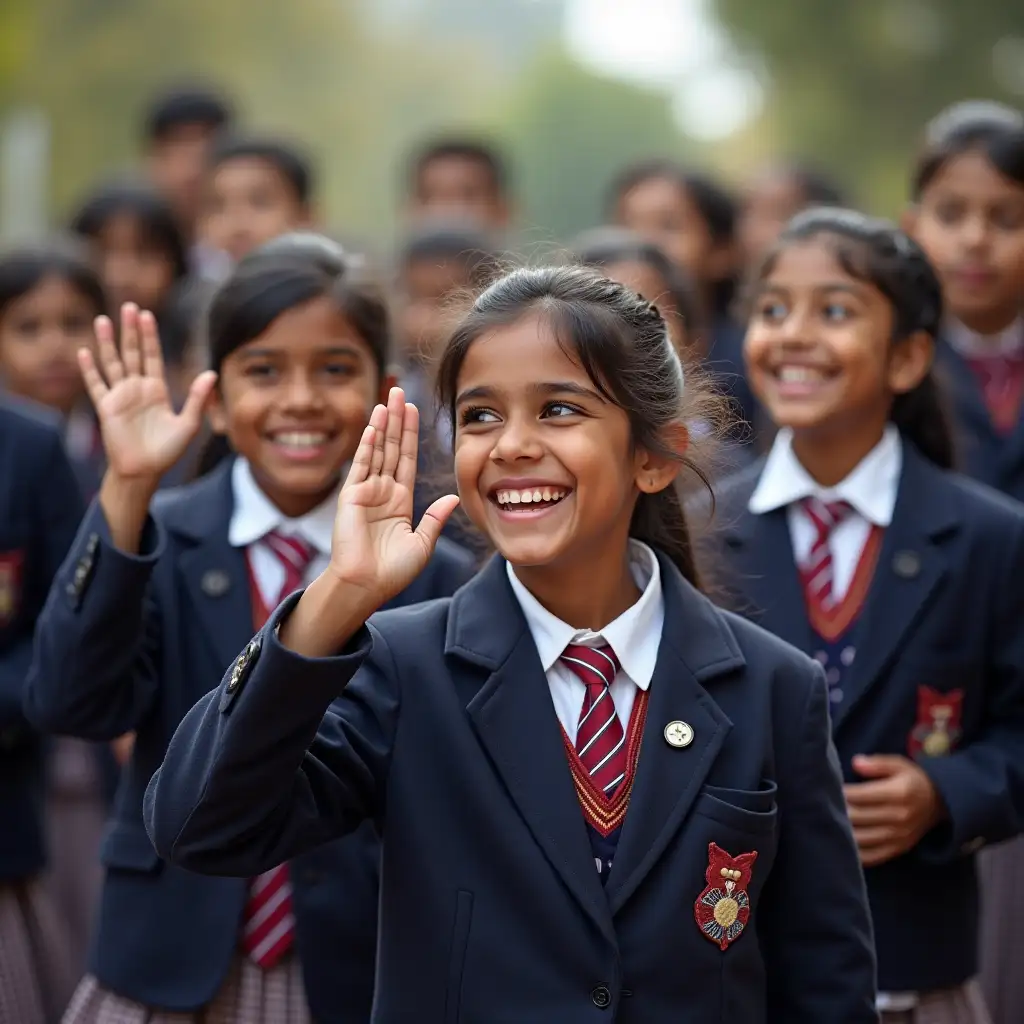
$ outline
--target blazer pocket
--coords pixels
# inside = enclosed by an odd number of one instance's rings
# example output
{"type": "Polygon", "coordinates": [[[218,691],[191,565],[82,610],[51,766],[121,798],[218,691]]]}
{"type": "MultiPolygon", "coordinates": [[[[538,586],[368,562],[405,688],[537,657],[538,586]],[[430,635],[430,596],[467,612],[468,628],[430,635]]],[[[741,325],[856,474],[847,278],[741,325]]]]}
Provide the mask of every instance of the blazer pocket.
{"type": "Polygon", "coordinates": [[[138,872],[155,874],[162,870],[164,864],[154,848],[144,828],[116,822],[106,836],[101,847],[100,860],[105,867],[138,872]]]}
{"type": "Polygon", "coordinates": [[[461,1013],[461,992],[473,910],[474,897],[471,892],[461,890],[457,892],[455,915],[450,947],[445,1006],[445,1024],[458,1024],[461,1013]]]}
{"type": "Polygon", "coordinates": [[[695,807],[695,812],[718,822],[742,831],[757,833],[769,833],[775,830],[777,819],[777,785],[769,780],[764,780],[761,789],[754,791],[734,789],[705,785],[700,792],[695,807]]]}

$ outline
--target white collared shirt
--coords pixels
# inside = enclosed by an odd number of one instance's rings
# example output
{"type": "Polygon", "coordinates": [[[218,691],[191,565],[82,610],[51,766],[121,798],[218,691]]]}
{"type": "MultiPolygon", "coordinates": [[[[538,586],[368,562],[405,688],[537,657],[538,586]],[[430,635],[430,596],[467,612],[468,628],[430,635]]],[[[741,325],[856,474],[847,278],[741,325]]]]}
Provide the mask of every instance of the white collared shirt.
{"type": "Polygon", "coordinates": [[[542,606],[518,579],[511,565],[507,564],[508,577],[514,593],[521,607],[545,672],[557,716],[570,741],[574,743],[586,689],[579,677],[558,659],[570,643],[592,646],[608,643],[619,659],[621,667],[609,689],[623,729],[627,729],[637,689],[648,690],[655,668],[664,622],[664,604],[659,564],[653,550],[638,541],[630,541],[630,567],[635,581],[642,592],[636,603],[599,631],[579,630],[563,622],[542,606]]]}
{"type": "Polygon", "coordinates": [[[955,350],[966,359],[1019,355],[1024,349],[1024,316],[1020,316],[1011,324],[1003,330],[993,335],[984,335],[977,333],[956,320],[949,321],[944,327],[944,336],[955,350]]]}
{"type": "Polygon", "coordinates": [[[903,463],[902,442],[897,428],[891,424],[886,427],[882,438],[845,479],[831,488],[823,487],[814,480],[798,460],[792,448],[792,431],[784,428],[778,432],[757,485],[748,503],[748,510],[757,516],[785,506],[794,556],[798,565],[806,564],[816,536],[816,528],[799,503],[810,496],[828,502],[843,500],[855,511],[836,525],[831,534],[829,544],[832,561],[832,589],[836,600],[842,600],[848,589],[873,526],[885,528],[891,525],[903,463]]]}
{"type": "Polygon", "coordinates": [[[288,518],[270,500],[260,488],[246,459],[237,457],[232,467],[233,511],[229,526],[228,542],[234,547],[248,548],[253,575],[265,604],[271,609],[277,606],[285,580],[285,571],[278,557],[262,539],[273,530],[288,536],[298,536],[313,547],[315,552],[305,573],[304,582],[308,584],[320,574],[328,564],[337,503],[337,492],[311,511],[299,518],[288,518]]]}

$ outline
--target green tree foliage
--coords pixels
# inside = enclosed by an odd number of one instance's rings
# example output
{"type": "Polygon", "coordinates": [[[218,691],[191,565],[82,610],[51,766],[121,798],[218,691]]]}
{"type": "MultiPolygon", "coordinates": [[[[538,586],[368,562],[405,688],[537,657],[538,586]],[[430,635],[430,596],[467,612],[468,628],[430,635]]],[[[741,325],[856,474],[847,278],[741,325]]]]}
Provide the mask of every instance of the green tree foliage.
{"type": "Polygon", "coordinates": [[[839,174],[863,201],[893,213],[905,198],[907,170],[924,123],[946,104],[965,98],[989,97],[1024,105],[1024,7],[997,0],[791,0],[712,0],[713,8],[739,47],[765,66],[768,84],[767,115],[783,152],[813,157],[839,174]]]}

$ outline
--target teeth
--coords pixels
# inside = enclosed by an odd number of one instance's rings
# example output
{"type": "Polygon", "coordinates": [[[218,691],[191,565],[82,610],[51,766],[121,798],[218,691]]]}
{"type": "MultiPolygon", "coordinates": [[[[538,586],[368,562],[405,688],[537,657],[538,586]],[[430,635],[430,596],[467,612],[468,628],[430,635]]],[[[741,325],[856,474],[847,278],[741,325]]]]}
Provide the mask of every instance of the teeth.
{"type": "Polygon", "coordinates": [[[320,446],[327,441],[327,435],[322,432],[296,432],[285,432],[274,435],[275,441],[286,446],[296,448],[320,446]]]}
{"type": "Polygon", "coordinates": [[[789,383],[806,383],[821,380],[822,374],[817,370],[803,366],[781,366],[777,372],[778,377],[782,382],[789,383]]]}
{"type": "Polygon", "coordinates": [[[510,505],[529,504],[562,500],[568,492],[560,489],[546,487],[542,489],[522,490],[499,490],[496,494],[497,502],[502,505],[510,505]]]}

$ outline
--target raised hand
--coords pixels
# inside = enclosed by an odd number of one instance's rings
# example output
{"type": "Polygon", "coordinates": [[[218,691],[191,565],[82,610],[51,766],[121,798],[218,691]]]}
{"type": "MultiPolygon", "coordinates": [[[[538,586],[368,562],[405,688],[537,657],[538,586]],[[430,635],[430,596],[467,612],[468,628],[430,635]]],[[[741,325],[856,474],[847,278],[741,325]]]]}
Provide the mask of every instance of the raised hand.
{"type": "Polygon", "coordinates": [[[88,392],[97,412],[110,472],[125,481],[157,482],[181,457],[200,429],[204,407],[216,381],[216,374],[208,371],[198,375],[192,384],[185,405],[180,413],[175,413],[166,382],[155,318],[131,304],[125,304],[121,311],[120,356],[114,342],[113,326],[108,317],[98,317],[95,323],[97,357],[88,349],[79,350],[79,363],[88,392]]]}
{"type": "Polygon", "coordinates": [[[454,494],[441,497],[428,508],[418,526],[412,527],[413,499],[417,465],[419,416],[415,405],[406,404],[402,389],[392,388],[386,408],[378,404],[361,439],[346,482],[340,494],[333,535],[331,561],[328,571],[345,584],[365,590],[376,607],[403,590],[426,566],[444,526],[460,500],[454,494]]]}

